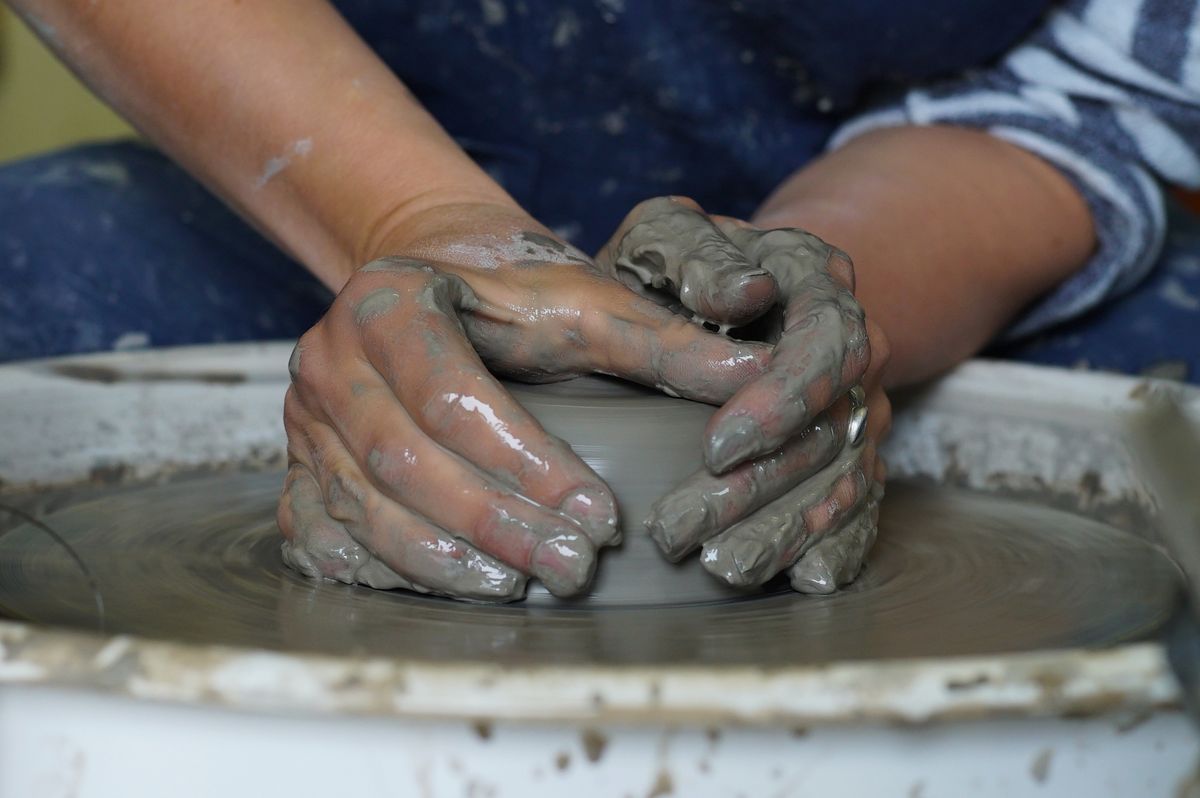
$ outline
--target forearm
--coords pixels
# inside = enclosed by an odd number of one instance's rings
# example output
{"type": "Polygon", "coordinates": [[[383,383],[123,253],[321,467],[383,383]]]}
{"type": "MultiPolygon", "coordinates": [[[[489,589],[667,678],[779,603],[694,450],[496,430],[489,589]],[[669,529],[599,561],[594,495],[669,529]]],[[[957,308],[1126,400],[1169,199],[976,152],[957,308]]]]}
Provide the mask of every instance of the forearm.
{"type": "Polygon", "coordinates": [[[859,301],[890,339],[892,358],[884,378],[887,385],[909,384],[940,372],[981,349],[1028,303],[1064,279],[1085,261],[1095,245],[1090,211],[1075,188],[1053,167],[1021,149],[977,131],[946,127],[901,127],[870,132],[818,160],[789,179],[764,204],[754,220],[762,226],[799,226],[846,250],[854,260],[859,301]]]}
{"type": "Polygon", "coordinates": [[[453,141],[325,0],[173,0],[170,4],[148,0],[10,0],[12,4],[93,88],[149,137],[336,290],[355,266],[381,253],[398,228],[436,204],[478,202],[516,205],[453,141]]]}

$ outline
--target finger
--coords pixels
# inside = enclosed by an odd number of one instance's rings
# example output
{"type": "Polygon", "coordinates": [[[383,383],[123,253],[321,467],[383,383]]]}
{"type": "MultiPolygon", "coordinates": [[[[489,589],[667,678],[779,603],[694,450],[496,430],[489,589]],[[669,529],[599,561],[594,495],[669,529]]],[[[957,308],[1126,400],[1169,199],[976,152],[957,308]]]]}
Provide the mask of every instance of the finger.
{"type": "Polygon", "coordinates": [[[342,524],[349,534],[420,592],[434,592],[475,601],[508,601],[524,596],[525,580],[521,574],[383,496],[373,488],[331,429],[308,418],[301,427],[296,422],[305,415],[299,401],[285,402],[285,423],[288,427],[290,453],[316,477],[320,485],[327,515],[342,524]],[[303,444],[291,444],[293,438],[302,440],[303,444]]]}
{"type": "Polygon", "coordinates": [[[645,524],[651,536],[670,561],[678,561],[706,540],[744,519],[750,514],[782,496],[829,463],[843,445],[848,411],[846,402],[834,414],[819,417],[813,425],[779,449],[742,465],[722,475],[713,475],[704,468],[697,471],[655,503],[645,524]]]}
{"type": "Polygon", "coordinates": [[[283,562],[308,577],[332,579],[348,584],[364,584],[378,589],[413,588],[412,584],[387,567],[353,539],[341,524],[329,517],[325,511],[323,497],[315,478],[304,466],[294,463],[288,470],[277,513],[277,522],[285,539],[281,546],[283,562]]]}
{"type": "Polygon", "coordinates": [[[873,545],[877,535],[878,501],[874,493],[857,514],[841,527],[818,540],[789,570],[789,578],[792,588],[800,593],[828,595],[851,582],[860,574],[866,555],[873,545]]]}
{"type": "Polygon", "coordinates": [[[758,317],[774,303],[777,291],[774,279],[767,270],[750,262],[737,246],[724,235],[693,201],[677,197],[660,197],[640,203],[629,215],[599,257],[611,269],[632,273],[645,285],[675,294],[683,305],[704,321],[713,322],[724,329],[742,325],[758,317]]]}
{"type": "Polygon", "coordinates": [[[701,562],[706,570],[734,587],[750,587],[762,585],[782,570],[789,567],[821,536],[840,525],[865,499],[868,487],[863,461],[874,459],[873,443],[860,448],[847,447],[833,463],[816,476],[735,526],[708,541],[702,549],[701,562]]]}
{"type": "MultiPolygon", "coordinates": [[[[771,453],[742,464],[724,474],[715,475],[701,468],[656,502],[644,523],[651,536],[671,561],[678,561],[707,539],[738,522],[754,511],[775,500],[829,463],[844,444],[850,415],[850,402],[844,397],[808,428],[771,453]]],[[[867,436],[876,441],[884,439],[891,427],[890,402],[882,390],[875,386],[867,396],[867,436]]],[[[877,456],[874,463],[864,462],[864,471],[882,483],[887,470],[877,456]]],[[[863,379],[864,385],[876,386],[881,365],[873,360],[863,379]]]]}
{"type": "Polygon", "coordinates": [[[429,438],[398,403],[389,385],[366,364],[350,364],[335,383],[320,393],[321,408],[349,452],[353,453],[360,469],[385,496],[521,571],[538,577],[554,595],[573,596],[589,584],[596,568],[596,548],[582,527],[562,512],[551,510],[517,494],[429,438]]]}
{"type": "Polygon", "coordinates": [[[862,310],[847,287],[828,273],[829,258],[845,256],[807,233],[787,229],[764,231],[729,228],[729,233],[752,261],[769,269],[775,276],[786,302],[783,333],[773,352],[765,374],[746,385],[711,418],[705,440],[706,465],[717,474],[749,458],[770,451],[810,424],[814,416],[861,379],[870,361],[870,347],[862,310]]]}
{"type": "MultiPolygon", "coordinates": [[[[866,508],[856,518],[830,535],[822,538],[791,567],[789,576],[792,587],[800,593],[828,594],[853,581],[861,570],[864,561],[876,538],[879,504],[883,497],[887,471],[884,459],[876,453],[873,470],[874,479],[866,508]]],[[[891,426],[890,406],[884,393],[880,389],[872,395],[870,403],[870,435],[873,440],[883,440],[891,426]]]]}
{"type": "Polygon", "coordinates": [[[617,284],[612,283],[594,292],[591,305],[581,320],[583,335],[591,344],[581,355],[581,366],[586,369],[641,383],[669,394],[712,404],[722,404],[749,380],[763,373],[772,349],[765,344],[735,341],[720,335],[715,335],[617,284]]]}
{"type": "Polygon", "coordinates": [[[365,280],[354,298],[359,335],[372,365],[426,435],[536,503],[559,510],[578,521],[598,546],[618,543],[620,534],[616,501],[608,487],[562,440],[546,432],[488,371],[464,335],[457,313],[476,303],[469,287],[459,278],[404,263],[384,262],[388,273],[365,280]]]}
{"type": "Polygon", "coordinates": [[[786,308],[784,333],[775,348],[765,374],[746,385],[711,418],[706,435],[706,464],[716,472],[775,448],[812,421],[813,417],[860,380],[870,358],[869,342],[865,333],[861,309],[846,290],[837,286],[828,274],[814,276],[786,308]]]}

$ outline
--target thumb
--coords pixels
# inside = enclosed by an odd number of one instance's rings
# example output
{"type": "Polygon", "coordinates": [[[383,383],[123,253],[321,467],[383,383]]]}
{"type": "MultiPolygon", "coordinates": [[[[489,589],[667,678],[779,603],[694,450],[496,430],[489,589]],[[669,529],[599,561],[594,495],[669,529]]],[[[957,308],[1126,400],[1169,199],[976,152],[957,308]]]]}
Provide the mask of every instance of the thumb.
{"type": "Polygon", "coordinates": [[[743,325],[758,317],[774,304],[778,290],[773,276],[766,270],[750,262],[742,252],[693,201],[680,197],[661,197],[642,202],[632,210],[597,258],[611,272],[631,274],[643,285],[675,295],[681,304],[703,321],[713,323],[724,329],[743,325]]]}

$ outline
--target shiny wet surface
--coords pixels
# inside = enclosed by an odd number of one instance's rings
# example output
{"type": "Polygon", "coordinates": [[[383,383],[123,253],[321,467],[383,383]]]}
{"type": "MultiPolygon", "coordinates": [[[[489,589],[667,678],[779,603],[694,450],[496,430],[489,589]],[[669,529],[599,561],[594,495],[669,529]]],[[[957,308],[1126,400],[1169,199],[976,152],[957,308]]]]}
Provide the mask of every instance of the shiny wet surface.
{"type": "MultiPolygon", "coordinates": [[[[98,587],[104,608],[103,631],[174,640],[285,650],[510,663],[669,664],[772,665],[854,659],[981,654],[1078,646],[1106,646],[1151,635],[1169,616],[1176,590],[1176,567],[1156,549],[1120,531],[1058,510],[946,488],[893,484],[883,505],[879,539],[865,571],[851,588],[829,597],[804,596],[781,590],[721,601],[613,605],[532,600],[505,606],[473,606],[442,599],[309,580],[282,566],[273,510],[283,475],[275,472],[198,477],[159,486],[116,489],[67,498],[40,518],[72,545],[98,587]]],[[[97,630],[97,601],[79,566],[49,535],[30,524],[17,524],[0,537],[0,614],[32,622],[97,630]]],[[[655,580],[655,568],[700,568],[693,559],[678,566],[655,564],[641,578],[655,580]]]]}

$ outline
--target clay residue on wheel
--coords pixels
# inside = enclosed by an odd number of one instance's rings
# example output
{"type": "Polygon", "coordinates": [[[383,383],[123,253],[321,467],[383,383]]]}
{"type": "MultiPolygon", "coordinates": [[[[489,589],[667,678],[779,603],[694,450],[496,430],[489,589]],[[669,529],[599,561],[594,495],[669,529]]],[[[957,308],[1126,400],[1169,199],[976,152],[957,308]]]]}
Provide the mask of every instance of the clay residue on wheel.
{"type": "MultiPolygon", "coordinates": [[[[712,602],[707,596],[668,604],[650,590],[657,575],[672,567],[657,557],[636,569],[646,598],[636,613],[590,600],[567,607],[546,601],[493,606],[469,606],[399,591],[370,590],[302,576],[282,566],[275,517],[280,473],[211,475],[163,485],[110,489],[52,505],[42,517],[74,545],[104,595],[108,633],[267,649],[374,655],[431,661],[462,660],[494,663],[731,664],[762,666],[881,658],[974,655],[1040,649],[1107,646],[1152,635],[1174,609],[1177,573],[1174,564],[1155,547],[1110,527],[1036,504],[898,482],[890,487],[870,565],[849,589],[829,596],[801,596],[788,590],[735,601],[712,602]]],[[[33,623],[95,630],[95,609],[77,566],[46,536],[18,524],[0,538],[0,606],[33,623]]]]}

